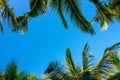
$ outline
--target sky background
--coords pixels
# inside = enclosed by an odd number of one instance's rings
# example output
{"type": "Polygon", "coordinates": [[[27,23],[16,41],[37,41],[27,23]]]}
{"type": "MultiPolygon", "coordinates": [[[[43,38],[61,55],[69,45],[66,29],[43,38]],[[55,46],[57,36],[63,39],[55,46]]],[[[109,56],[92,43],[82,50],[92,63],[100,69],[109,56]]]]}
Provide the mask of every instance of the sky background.
{"type": "MultiPolygon", "coordinates": [[[[95,62],[101,58],[105,49],[106,48],[111,46],[116,43],[120,41],[120,23],[119,23],[116,21],[115,23],[109,24],[109,27],[107,31],[101,31],[99,25],[100,24],[95,23],[93,26],[96,32],[96,35],[92,36],[88,34],[82,32],[71,23],[71,22],[66,15],[66,17],[69,24],[69,29],[67,30],[65,30],[58,16],[52,11],[51,12],[49,9],[47,13],[36,18],[32,19],[29,20],[29,25],[28,30],[24,35],[17,33],[12,33],[10,27],[5,27],[5,33],[3,36],[1,33],[0,38],[0,68],[3,69],[5,68],[6,64],[12,60],[12,59],[16,60],[19,66],[19,70],[26,70],[27,72],[31,72],[35,74],[39,77],[44,71],[47,67],[50,61],[57,60],[61,62],[62,63],[64,63],[65,54],[66,48],[70,48],[73,58],[76,62],[76,63],[80,64],[81,62],[81,53],[84,46],[86,42],[89,43],[90,48],[90,52],[95,56],[95,62]]],[[[10,3],[9,1],[10,6],[14,8],[14,13],[15,11],[16,15],[21,15],[25,12],[29,11],[29,7],[28,2],[30,0],[10,0],[10,3]]],[[[82,5],[81,6],[83,13],[88,20],[90,21],[95,14],[95,8],[92,4],[87,1],[89,0],[81,0],[82,5]]]]}

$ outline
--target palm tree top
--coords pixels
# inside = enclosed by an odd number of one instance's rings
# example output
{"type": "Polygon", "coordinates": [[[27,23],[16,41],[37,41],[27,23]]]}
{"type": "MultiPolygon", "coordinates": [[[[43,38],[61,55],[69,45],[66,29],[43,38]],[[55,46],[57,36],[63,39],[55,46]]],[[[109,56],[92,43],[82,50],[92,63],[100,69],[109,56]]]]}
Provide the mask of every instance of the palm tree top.
{"type": "MultiPolygon", "coordinates": [[[[119,0],[108,0],[104,1],[96,0],[89,0],[90,2],[94,4],[97,10],[96,9],[96,14],[91,21],[88,21],[82,12],[80,6],[83,4],[80,4],[80,0],[29,0],[30,10],[29,12],[24,13],[24,15],[20,16],[15,16],[14,9],[9,6],[8,3],[9,0],[0,0],[2,12],[0,16],[1,16],[2,19],[6,19],[9,20],[9,26],[11,26],[13,32],[23,32],[23,33],[28,30],[28,23],[30,18],[38,17],[38,16],[43,14],[47,12],[47,9],[50,9],[56,13],[60,18],[62,22],[65,29],[68,29],[68,25],[69,26],[66,19],[66,16],[69,16],[69,18],[75,26],[83,32],[84,32],[88,33],[92,35],[96,33],[92,27],[93,22],[99,22],[101,26],[101,29],[106,30],[108,26],[108,24],[114,21],[115,19],[120,20],[120,9],[119,11],[120,6],[117,4],[119,4],[119,0]],[[19,18],[19,17],[23,17],[24,18],[19,18]]],[[[0,19],[0,29],[3,33],[4,29],[3,22],[0,19]]]]}
{"type": "Polygon", "coordinates": [[[114,75],[114,74],[118,72],[114,71],[115,67],[116,69],[120,69],[120,68],[117,67],[120,65],[120,64],[117,63],[120,62],[120,59],[117,57],[116,56],[118,55],[120,47],[120,42],[118,43],[117,43],[110,47],[106,48],[102,57],[96,64],[97,65],[93,65],[93,59],[94,61],[93,57],[94,58],[89,52],[89,47],[87,43],[83,49],[82,54],[82,64],[81,68],[80,65],[76,64],[72,57],[71,53],[69,48],[66,49],[65,66],[66,67],[61,66],[61,65],[58,61],[56,62],[50,62],[49,66],[48,67],[45,72],[45,74],[47,74],[50,79],[54,80],[54,78],[59,80],[86,80],[90,79],[88,80],[100,80],[109,78],[109,77],[114,75]]]}

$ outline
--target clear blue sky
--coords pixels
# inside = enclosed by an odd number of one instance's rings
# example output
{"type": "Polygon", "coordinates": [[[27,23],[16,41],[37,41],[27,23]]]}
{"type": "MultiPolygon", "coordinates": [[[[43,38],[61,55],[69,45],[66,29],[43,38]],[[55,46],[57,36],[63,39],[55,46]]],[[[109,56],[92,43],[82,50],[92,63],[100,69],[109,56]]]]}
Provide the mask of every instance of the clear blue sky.
{"type": "MultiPolygon", "coordinates": [[[[93,26],[95,28],[96,34],[97,35],[92,36],[88,34],[84,33],[83,33],[72,24],[71,23],[69,19],[68,18],[69,28],[68,30],[65,30],[59,18],[55,13],[48,10],[49,11],[45,14],[36,18],[29,20],[29,26],[28,31],[27,33],[23,35],[15,33],[12,33],[9,27],[6,27],[4,36],[1,35],[0,38],[0,68],[4,69],[6,65],[9,61],[13,59],[17,60],[19,67],[20,71],[22,69],[27,71],[30,72],[34,73],[38,76],[39,76],[43,73],[47,66],[49,62],[53,60],[57,60],[61,62],[62,63],[64,62],[65,52],[66,48],[70,48],[74,59],[76,62],[77,63],[81,63],[81,52],[86,42],[88,42],[90,47],[90,50],[95,57],[95,61],[96,61],[101,57],[103,53],[105,48],[110,46],[114,44],[115,43],[120,41],[120,23],[116,22],[112,24],[109,25],[108,31],[104,32],[101,32],[98,24],[95,23],[93,26]]],[[[28,0],[10,0],[10,3],[11,7],[14,7],[14,12],[15,10],[16,15],[20,15],[27,11],[29,11],[28,4],[28,0]]],[[[82,0],[82,5],[81,7],[84,14],[90,21],[95,14],[95,8],[86,0],[82,0]]]]}

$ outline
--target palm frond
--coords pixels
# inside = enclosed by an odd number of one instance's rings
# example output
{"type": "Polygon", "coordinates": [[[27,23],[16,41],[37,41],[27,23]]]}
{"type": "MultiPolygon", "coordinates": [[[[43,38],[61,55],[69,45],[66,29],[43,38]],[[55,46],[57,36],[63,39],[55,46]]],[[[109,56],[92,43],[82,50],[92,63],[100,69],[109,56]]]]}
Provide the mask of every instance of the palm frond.
{"type": "Polygon", "coordinates": [[[117,43],[112,46],[112,47],[107,48],[104,52],[104,54],[103,56],[97,64],[93,70],[91,71],[94,72],[94,74],[95,76],[98,76],[97,78],[100,79],[105,77],[106,78],[110,76],[113,75],[114,71],[113,71],[114,68],[113,65],[115,64],[113,63],[113,58],[111,56],[113,56],[113,54],[115,54],[116,50],[118,50],[120,48],[120,43],[117,43]],[[98,75],[99,75],[99,76],[98,75]]]}
{"type": "Polygon", "coordinates": [[[67,48],[66,51],[66,58],[65,56],[66,68],[67,72],[71,77],[76,78],[77,78],[77,77],[80,72],[80,69],[78,72],[78,65],[75,64],[72,58],[71,53],[69,48],[67,48]]]}
{"type": "Polygon", "coordinates": [[[120,57],[119,53],[120,47],[120,42],[119,42],[115,44],[111,47],[107,49],[109,49],[109,51],[110,49],[113,54],[111,54],[110,58],[112,59],[111,62],[112,65],[115,69],[116,67],[116,72],[120,72],[120,57]]]}
{"type": "Polygon", "coordinates": [[[110,47],[106,49],[107,51],[107,49],[111,50],[115,52],[119,50],[120,48],[120,42],[117,43],[110,47]]]}
{"type": "Polygon", "coordinates": [[[37,80],[36,76],[34,74],[31,74],[27,75],[27,80],[37,80]]]}
{"type": "Polygon", "coordinates": [[[93,61],[92,63],[93,59],[93,56],[89,54],[89,48],[88,44],[86,44],[83,50],[82,55],[82,59],[83,71],[91,70],[92,66],[92,65],[93,61]]]}
{"type": "Polygon", "coordinates": [[[103,56],[94,68],[91,72],[95,72],[93,73],[97,79],[105,78],[111,75],[112,73],[111,69],[112,70],[113,69],[111,65],[111,60],[109,59],[109,55],[107,55],[111,53],[109,52],[105,52],[106,55],[103,56]],[[98,75],[99,75],[99,76],[98,77],[98,75]]]}
{"type": "Polygon", "coordinates": [[[4,33],[4,29],[3,28],[1,20],[0,23],[0,30],[3,34],[4,33]]]}
{"type": "Polygon", "coordinates": [[[94,75],[92,75],[89,71],[86,71],[82,72],[82,74],[80,76],[79,80],[98,80],[96,79],[95,79],[94,75]]]}
{"type": "Polygon", "coordinates": [[[120,80],[120,72],[118,73],[117,73],[114,75],[109,77],[107,80],[120,80]]]}
{"type": "Polygon", "coordinates": [[[120,5],[120,0],[108,0],[109,2],[110,7],[113,11],[114,9],[115,14],[115,18],[120,21],[120,7],[119,3],[120,5]]]}
{"type": "Polygon", "coordinates": [[[102,31],[103,30],[107,30],[108,24],[108,23],[113,22],[113,17],[115,14],[114,10],[110,8],[107,4],[104,4],[98,0],[89,0],[96,6],[97,10],[97,18],[93,20],[99,21],[101,26],[102,31]]]}
{"type": "Polygon", "coordinates": [[[0,0],[0,5],[4,4],[3,3],[3,0],[0,0]]]}
{"type": "Polygon", "coordinates": [[[1,0],[0,2],[2,5],[7,4],[9,0],[1,0]]]}
{"type": "Polygon", "coordinates": [[[67,21],[66,21],[63,13],[64,9],[63,4],[64,6],[64,0],[51,0],[51,8],[56,11],[59,16],[60,17],[63,24],[66,29],[68,29],[68,26],[67,21]]]}
{"type": "Polygon", "coordinates": [[[27,78],[28,74],[24,71],[20,71],[19,73],[18,71],[18,80],[27,80],[27,78]]]}
{"type": "Polygon", "coordinates": [[[3,71],[2,73],[0,70],[0,80],[5,80],[5,76],[3,71]]]}
{"type": "Polygon", "coordinates": [[[92,35],[95,34],[95,33],[92,27],[91,26],[91,25],[86,19],[83,15],[80,9],[80,8],[79,4],[80,6],[79,0],[65,0],[64,6],[65,10],[66,13],[69,14],[71,21],[74,22],[75,25],[84,32],[86,32],[92,34],[92,35]]]}
{"type": "Polygon", "coordinates": [[[44,12],[46,12],[50,3],[51,0],[43,0],[44,7],[43,8],[44,12]]]}
{"type": "Polygon", "coordinates": [[[67,80],[68,78],[66,74],[67,73],[64,73],[63,69],[63,65],[62,65],[57,61],[53,61],[55,62],[50,62],[50,63],[47,69],[45,70],[44,74],[48,75],[50,79],[55,80],[67,80]]]}
{"type": "Polygon", "coordinates": [[[5,75],[5,80],[16,80],[18,78],[17,73],[17,65],[15,61],[11,61],[7,66],[6,68],[5,75]]]}
{"type": "Polygon", "coordinates": [[[17,23],[15,15],[12,8],[11,8],[6,4],[4,4],[4,6],[3,10],[1,14],[2,18],[3,19],[8,21],[8,26],[10,26],[14,28],[17,28],[18,27],[18,23],[17,23]]]}
{"type": "Polygon", "coordinates": [[[111,55],[111,60],[112,58],[111,63],[112,64],[114,64],[112,66],[116,69],[115,72],[120,72],[120,56],[116,55],[118,54],[113,53],[113,55],[111,55]]]}
{"type": "Polygon", "coordinates": [[[25,15],[23,16],[16,17],[17,22],[18,24],[18,28],[14,28],[13,31],[14,32],[18,32],[23,33],[27,31],[28,29],[28,20],[23,18],[25,18],[25,15]]]}
{"type": "Polygon", "coordinates": [[[31,10],[29,14],[29,17],[36,17],[46,12],[48,5],[50,1],[48,0],[29,0],[30,4],[30,10],[31,10]]]}

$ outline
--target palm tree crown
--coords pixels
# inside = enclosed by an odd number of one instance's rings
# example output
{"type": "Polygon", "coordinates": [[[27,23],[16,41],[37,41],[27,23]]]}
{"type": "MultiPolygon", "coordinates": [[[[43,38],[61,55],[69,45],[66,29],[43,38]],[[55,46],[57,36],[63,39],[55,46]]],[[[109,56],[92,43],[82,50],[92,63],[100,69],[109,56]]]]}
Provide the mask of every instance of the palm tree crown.
{"type": "MultiPolygon", "coordinates": [[[[8,2],[10,0],[1,0],[0,5],[1,12],[0,13],[1,19],[6,19],[7,21],[8,19],[9,26],[12,26],[12,31],[15,32],[23,32],[27,31],[28,23],[29,18],[33,18],[43,14],[47,12],[47,9],[51,9],[51,10],[55,11],[60,18],[66,30],[67,28],[68,30],[68,24],[65,17],[67,14],[71,20],[78,28],[84,32],[92,34],[92,35],[96,33],[92,27],[93,22],[96,21],[100,23],[103,30],[106,30],[108,25],[108,23],[113,22],[115,19],[120,20],[120,4],[119,6],[120,1],[118,0],[107,0],[103,1],[97,0],[89,0],[90,2],[94,4],[97,10],[96,11],[96,15],[90,22],[86,19],[82,13],[80,6],[81,6],[80,1],[81,0],[29,0],[30,10],[30,12],[26,12],[24,15],[20,16],[15,16],[14,11],[14,9],[9,7],[8,2]]],[[[3,24],[2,20],[0,20],[0,29],[3,33],[4,27],[3,29],[3,24]]]]}
{"type": "Polygon", "coordinates": [[[86,44],[82,52],[82,65],[81,67],[75,63],[73,59],[72,60],[72,56],[69,48],[66,49],[65,66],[65,67],[58,62],[59,61],[51,62],[45,72],[45,74],[47,74],[49,79],[56,80],[99,80],[106,79],[112,76],[119,71],[115,71],[115,69],[120,69],[119,64],[120,66],[120,63],[118,63],[120,60],[120,59],[115,56],[119,55],[116,53],[119,53],[120,43],[117,43],[111,47],[106,49],[104,52],[103,56],[102,57],[96,64],[97,65],[93,65],[93,56],[89,53],[89,49],[88,44],[86,44]],[[116,60],[114,59],[117,58],[116,60]]]}

